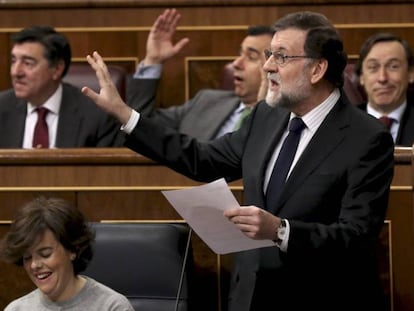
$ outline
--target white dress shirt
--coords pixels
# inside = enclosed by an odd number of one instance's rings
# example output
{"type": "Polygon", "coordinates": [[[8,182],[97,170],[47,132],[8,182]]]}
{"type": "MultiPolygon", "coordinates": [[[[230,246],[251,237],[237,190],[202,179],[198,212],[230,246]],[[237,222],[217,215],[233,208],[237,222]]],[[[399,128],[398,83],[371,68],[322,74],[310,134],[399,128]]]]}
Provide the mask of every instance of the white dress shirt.
{"type": "MultiPolygon", "coordinates": [[[[49,148],[56,148],[56,143],[57,129],[60,109],[62,98],[63,88],[60,84],[55,93],[41,106],[47,108],[49,111],[46,117],[46,122],[48,126],[49,140],[49,148]]],[[[34,131],[35,126],[37,122],[37,114],[36,110],[37,106],[32,105],[31,103],[27,103],[27,114],[25,124],[23,143],[22,147],[28,149],[33,148],[32,146],[34,131]]]]}
{"type": "MultiPolygon", "coordinates": [[[[393,121],[390,129],[390,133],[392,136],[395,144],[401,122],[401,120],[402,116],[405,110],[407,105],[407,101],[403,101],[405,102],[396,109],[387,115],[388,117],[393,119],[393,121]]],[[[367,113],[373,116],[378,119],[382,116],[383,116],[383,114],[377,111],[368,103],[367,106],[367,113]]]]}

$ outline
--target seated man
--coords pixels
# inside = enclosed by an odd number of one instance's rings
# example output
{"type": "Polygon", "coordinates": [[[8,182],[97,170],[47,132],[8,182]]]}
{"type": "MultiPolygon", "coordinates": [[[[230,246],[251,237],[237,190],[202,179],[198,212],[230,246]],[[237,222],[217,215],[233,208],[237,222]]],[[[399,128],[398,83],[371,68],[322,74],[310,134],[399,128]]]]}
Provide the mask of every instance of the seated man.
{"type": "Polygon", "coordinates": [[[355,66],[355,70],[367,95],[368,103],[359,106],[370,114],[379,119],[389,128],[396,145],[407,146],[411,146],[414,141],[414,111],[413,104],[407,96],[408,84],[414,81],[414,60],[412,51],[407,42],[393,34],[387,33],[377,33],[368,38],[362,46],[359,58],[355,66]]]}
{"type": "Polygon", "coordinates": [[[248,28],[247,35],[240,46],[240,55],[233,61],[234,71],[234,91],[214,90],[209,89],[198,92],[194,97],[184,104],[163,109],[154,109],[154,101],[158,84],[161,74],[161,67],[163,62],[175,55],[188,43],[188,38],[183,38],[174,46],[171,41],[180,15],[174,10],[166,10],[155,21],[147,40],[147,53],[144,60],[140,64],[127,90],[127,101],[130,106],[144,115],[150,115],[163,123],[176,129],[181,132],[195,137],[202,141],[208,141],[238,128],[242,120],[251,110],[258,101],[258,94],[262,79],[264,59],[264,49],[269,47],[273,32],[271,28],[266,26],[256,26],[248,28]]]}
{"type": "Polygon", "coordinates": [[[13,45],[11,53],[11,65],[10,72],[13,89],[7,90],[0,93],[0,130],[2,134],[0,138],[0,148],[48,148],[71,147],[108,147],[122,144],[119,132],[119,124],[111,117],[97,108],[91,100],[82,94],[78,88],[61,81],[67,72],[71,61],[71,51],[69,43],[65,37],[50,27],[44,26],[34,26],[22,30],[12,37],[13,45]]]}

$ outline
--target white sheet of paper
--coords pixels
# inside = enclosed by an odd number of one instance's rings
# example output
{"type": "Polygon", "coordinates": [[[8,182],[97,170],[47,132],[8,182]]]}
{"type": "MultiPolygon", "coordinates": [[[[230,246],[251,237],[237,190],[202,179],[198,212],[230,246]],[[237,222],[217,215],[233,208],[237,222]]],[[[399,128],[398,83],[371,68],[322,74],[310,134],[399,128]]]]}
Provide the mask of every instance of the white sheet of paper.
{"type": "Polygon", "coordinates": [[[275,246],[274,242],[270,240],[254,240],[246,236],[230,221],[222,214],[224,210],[240,206],[224,179],[220,179],[213,182],[187,189],[177,190],[162,191],[163,194],[181,216],[205,243],[217,254],[223,254],[264,247],[275,246]]]}

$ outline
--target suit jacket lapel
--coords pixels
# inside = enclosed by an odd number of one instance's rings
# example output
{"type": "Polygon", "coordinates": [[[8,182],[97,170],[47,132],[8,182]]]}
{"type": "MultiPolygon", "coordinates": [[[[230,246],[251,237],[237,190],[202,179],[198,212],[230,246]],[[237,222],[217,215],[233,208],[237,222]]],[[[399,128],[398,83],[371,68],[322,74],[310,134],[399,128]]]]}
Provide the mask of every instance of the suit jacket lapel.
{"type": "Polygon", "coordinates": [[[262,124],[259,128],[261,128],[261,139],[259,139],[265,143],[264,147],[255,149],[257,153],[256,155],[257,161],[261,165],[258,173],[257,180],[260,180],[260,191],[263,196],[263,205],[265,201],[264,181],[269,162],[273,154],[277,144],[281,138],[287,126],[289,120],[290,112],[282,108],[273,109],[269,107],[269,111],[267,113],[266,121],[260,120],[262,124]]]}
{"type": "Polygon", "coordinates": [[[344,105],[340,100],[334,107],[324,120],[315,134],[302,154],[300,158],[290,174],[280,198],[278,205],[275,212],[277,214],[284,204],[295,191],[304,181],[324,160],[338,145],[344,138],[345,134],[343,130],[345,128],[349,125],[349,119],[344,105]]]}
{"type": "Polygon", "coordinates": [[[208,127],[206,127],[206,131],[205,135],[206,139],[207,140],[215,138],[215,137],[220,129],[230,116],[240,104],[240,100],[238,97],[234,97],[229,99],[228,104],[224,104],[217,107],[219,111],[218,111],[213,115],[220,116],[210,120],[209,123],[208,127]]]}
{"type": "Polygon", "coordinates": [[[15,107],[10,110],[10,114],[2,121],[4,125],[3,134],[6,133],[8,134],[4,135],[5,146],[15,148],[21,148],[23,145],[23,140],[25,127],[25,123],[27,112],[27,103],[22,100],[18,100],[14,103],[15,107]]]}
{"type": "Polygon", "coordinates": [[[57,130],[56,143],[56,147],[64,147],[77,146],[77,138],[79,134],[81,123],[81,118],[78,113],[78,107],[71,103],[76,102],[76,98],[74,98],[70,91],[69,93],[67,89],[64,84],[63,87],[62,101],[59,113],[59,118],[57,130]]]}
{"type": "Polygon", "coordinates": [[[413,144],[414,140],[414,109],[410,102],[407,102],[407,106],[402,116],[396,140],[396,145],[410,146],[413,144]]]}

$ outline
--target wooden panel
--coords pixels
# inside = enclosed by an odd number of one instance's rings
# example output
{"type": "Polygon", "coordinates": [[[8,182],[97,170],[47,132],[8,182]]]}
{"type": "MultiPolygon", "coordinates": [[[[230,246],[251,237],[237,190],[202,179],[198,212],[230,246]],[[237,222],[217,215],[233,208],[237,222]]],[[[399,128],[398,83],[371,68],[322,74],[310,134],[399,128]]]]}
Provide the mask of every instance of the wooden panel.
{"type": "MultiPolygon", "coordinates": [[[[183,6],[187,7],[208,6],[214,6],[219,4],[224,5],[270,5],[275,4],[280,5],[293,4],[297,5],[326,4],[346,4],[352,2],[348,0],[266,0],[172,0],[166,1],[150,0],[94,0],[92,5],[91,1],[83,0],[64,0],[60,1],[52,0],[39,0],[35,1],[31,0],[2,0],[3,7],[30,7],[34,8],[67,7],[122,7],[161,6],[167,5],[174,7],[179,7],[183,6]]],[[[362,3],[400,3],[406,1],[394,0],[352,0],[353,4],[362,3]]]]}
{"type": "Polygon", "coordinates": [[[313,0],[239,1],[218,0],[212,1],[197,0],[199,1],[183,0],[173,2],[156,0],[150,1],[133,0],[129,1],[106,1],[106,5],[102,1],[77,1],[76,5],[73,0],[65,6],[65,2],[52,0],[47,3],[39,1],[22,1],[17,5],[10,4],[10,0],[4,0],[2,4],[0,27],[22,27],[33,24],[49,24],[57,26],[76,26],[80,27],[101,26],[127,26],[150,25],[158,14],[166,7],[177,7],[183,14],[182,25],[232,25],[265,23],[270,24],[277,18],[287,13],[302,10],[316,11],[323,13],[336,23],[355,23],[412,22],[413,7],[410,0],[401,1],[373,0],[364,1],[360,0],[324,1],[313,0]]]}
{"type": "MultiPolygon", "coordinates": [[[[116,220],[156,220],[183,221],[159,190],[176,189],[200,184],[186,178],[127,149],[121,148],[95,148],[97,149],[0,150],[0,176],[8,176],[0,181],[0,222],[6,222],[11,220],[16,209],[24,203],[40,194],[61,197],[75,204],[85,215],[89,221],[116,220]]],[[[206,311],[217,310],[219,302],[218,277],[219,264],[217,256],[194,234],[192,241],[195,261],[196,299],[200,304],[196,309],[206,311]],[[210,297],[207,301],[202,297],[210,297]]],[[[13,299],[28,292],[32,286],[27,276],[15,267],[0,263],[0,310],[13,299]],[[10,283],[9,279],[20,278],[10,283]]],[[[230,184],[237,200],[242,203],[242,188],[240,181],[230,184]]],[[[0,231],[0,238],[6,229],[0,231]]]]}
{"type": "Polygon", "coordinates": [[[206,88],[219,89],[220,85],[223,68],[226,64],[234,60],[234,56],[229,56],[227,57],[187,57],[185,60],[186,64],[185,87],[186,100],[187,100],[195,96],[196,93],[201,89],[206,88]]]}
{"type": "MultiPolygon", "coordinates": [[[[244,20],[242,24],[227,26],[223,24],[218,26],[182,26],[178,28],[175,38],[189,37],[190,41],[183,51],[165,63],[163,69],[163,74],[158,91],[157,106],[164,107],[181,104],[192,94],[205,85],[215,88],[218,82],[216,75],[224,60],[228,60],[237,55],[241,43],[245,35],[247,25],[244,20]]],[[[71,43],[74,61],[79,62],[85,61],[86,55],[91,53],[95,50],[99,51],[108,63],[124,66],[131,75],[135,70],[138,60],[143,58],[145,54],[146,39],[152,20],[144,27],[133,26],[123,27],[58,27],[57,29],[66,35],[71,43]]],[[[351,59],[355,60],[364,39],[375,32],[380,31],[392,31],[400,35],[414,47],[414,24],[399,23],[363,24],[336,24],[344,40],[345,48],[351,59]]],[[[16,28],[0,28],[0,44],[3,48],[0,52],[0,69],[4,74],[0,76],[0,90],[11,87],[9,74],[10,54],[10,35],[20,29],[16,28]]],[[[1,22],[2,10],[0,10],[0,26],[1,22]]]]}
{"type": "MultiPolygon", "coordinates": [[[[121,148],[95,148],[97,149],[0,150],[0,196],[0,222],[10,222],[17,207],[40,194],[62,197],[77,205],[90,221],[113,220],[155,220],[178,221],[182,220],[159,191],[169,189],[177,189],[194,186],[199,184],[127,149],[121,148]]],[[[385,224],[381,236],[379,265],[384,288],[388,294],[389,300],[393,311],[400,311],[414,309],[414,249],[406,246],[414,244],[413,185],[412,148],[396,148],[395,155],[396,165],[395,174],[391,189],[390,203],[385,224]]],[[[205,311],[225,310],[232,259],[232,255],[216,256],[195,234],[192,239],[196,268],[197,310],[205,311]]],[[[0,263],[0,309],[13,299],[29,291],[32,287],[26,275],[18,268],[0,263]]],[[[229,184],[239,203],[243,204],[243,190],[240,181],[229,184]]],[[[8,230],[3,225],[0,229],[0,238],[8,230]]]]}

